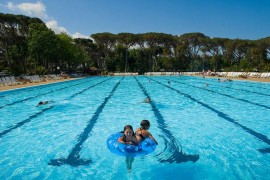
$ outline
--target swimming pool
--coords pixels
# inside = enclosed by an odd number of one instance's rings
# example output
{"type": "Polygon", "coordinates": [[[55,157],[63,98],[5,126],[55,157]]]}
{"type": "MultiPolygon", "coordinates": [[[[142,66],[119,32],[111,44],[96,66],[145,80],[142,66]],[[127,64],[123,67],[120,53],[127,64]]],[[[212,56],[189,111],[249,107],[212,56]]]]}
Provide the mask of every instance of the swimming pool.
{"type": "Polygon", "coordinates": [[[66,82],[2,92],[0,94],[0,175],[1,179],[165,179],[169,178],[174,179],[269,179],[270,159],[270,110],[270,83],[248,82],[243,81],[219,82],[215,79],[183,76],[146,76],[120,77],[93,77],[66,82]],[[110,135],[123,129],[124,125],[129,124],[136,128],[142,119],[148,119],[151,123],[150,131],[159,143],[156,150],[151,154],[141,157],[136,157],[132,164],[132,171],[127,170],[125,157],[115,155],[110,152],[106,145],[106,140],[110,135]],[[47,105],[37,107],[37,102],[51,100],[47,105]],[[143,103],[143,100],[148,96],[152,99],[152,103],[143,103]]]}

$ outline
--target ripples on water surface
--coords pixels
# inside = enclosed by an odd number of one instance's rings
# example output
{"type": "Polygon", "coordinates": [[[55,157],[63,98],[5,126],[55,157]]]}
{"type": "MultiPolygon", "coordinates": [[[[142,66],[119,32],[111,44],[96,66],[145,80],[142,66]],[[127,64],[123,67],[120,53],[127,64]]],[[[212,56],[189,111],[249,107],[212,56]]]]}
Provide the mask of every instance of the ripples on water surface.
{"type": "Polygon", "coordinates": [[[270,120],[270,83],[236,81],[219,83],[216,79],[198,78],[200,77],[170,76],[157,77],[153,76],[138,76],[134,77],[93,77],[66,82],[2,92],[0,94],[0,179],[77,179],[188,179],[269,179],[270,159],[270,120]],[[131,124],[135,129],[143,118],[151,121],[150,131],[159,143],[155,152],[146,156],[135,158],[131,171],[127,171],[125,158],[110,153],[106,145],[107,138],[114,132],[121,131],[126,124],[131,124]],[[37,102],[51,100],[49,104],[37,107],[37,102]],[[152,103],[142,103],[147,96],[151,97],[152,103]]]}

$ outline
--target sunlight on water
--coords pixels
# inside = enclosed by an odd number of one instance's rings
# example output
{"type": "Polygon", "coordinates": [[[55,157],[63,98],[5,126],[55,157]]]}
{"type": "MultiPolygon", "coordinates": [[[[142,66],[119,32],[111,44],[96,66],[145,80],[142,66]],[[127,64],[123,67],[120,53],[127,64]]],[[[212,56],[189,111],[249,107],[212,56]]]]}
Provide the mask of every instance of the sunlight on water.
{"type": "Polygon", "coordinates": [[[134,77],[93,77],[66,82],[2,92],[0,104],[0,178],[6,179],[131,179],[269,179],[270,143],[270,110],[270,83],[265,83],[237,81],[220,83],[215,79],[181,76],[165,76],[161,77],[149,76],[138,76],[134,77]],[[154,152],[142,157],[136,157],[131,164],[132,169],[128,170],[125,157],[114,155],[108,149],[106,143],[107,138],[112,134],[123,130],[124,125],[129,124],[137,129],[142,119],[148,119],[151,123],[150,131],[157,140],[159,144],[154,152]],[[37,102],[51,100],[48,104],[37,107],[37,102]],[[147,96],[152,99],[152,103],[142,103],[147,96]]]}

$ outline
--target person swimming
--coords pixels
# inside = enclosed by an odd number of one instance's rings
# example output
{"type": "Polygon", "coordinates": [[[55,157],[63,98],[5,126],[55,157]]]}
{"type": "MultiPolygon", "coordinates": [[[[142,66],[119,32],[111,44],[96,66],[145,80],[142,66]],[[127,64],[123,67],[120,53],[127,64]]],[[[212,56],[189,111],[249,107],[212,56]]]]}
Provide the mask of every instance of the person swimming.
{"type": "Polygon", "coordinates": [[[51,100],[49,101],[41,101],[36,105],[38,106],[45,105],[51,102],[54,102],[51,100]]]}
{"type": "Polygon", "coordinates": [[[49,101],[40,101],[37,105],[37,106],[44,105],[49,103],[49,101]]]}
{"type": "Polygon", "coordinates": [[[146,103],[150,103],[151,101],[150,97],[148,97],[143,101],[146,103]]]}

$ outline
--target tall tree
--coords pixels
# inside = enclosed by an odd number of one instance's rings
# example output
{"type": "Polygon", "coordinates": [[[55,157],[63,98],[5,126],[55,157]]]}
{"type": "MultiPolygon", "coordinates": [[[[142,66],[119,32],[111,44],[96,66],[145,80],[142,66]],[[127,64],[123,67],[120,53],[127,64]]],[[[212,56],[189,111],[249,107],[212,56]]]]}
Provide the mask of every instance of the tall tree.
{"type": "Polygon", "coordinates": [[[251,41],[239,39],[234,39],[236,40],[233,40],[234,47],[235,47],[233,52],[234,58],[234,62],[236,63],[237,67],[239,67],[241,59],[245,58],[247,55],[248,51],[251,45],[250,42],[251,41]]]}
{"type": "Polygon", "coordinates": [[[270,58],[270,35],[269,37],[263,38],[258,40],[259,46],[260,46],[265,49],[265,56],[266,54],[265,58],[269,60],[270,58]]]}
{"type": "Polygon", "coordinates": [[[81,38],[75,38],[74,41],[77,47],[86,53],[85,62],[86,63],[83,63],[85,70],[87,65],[92,67],[93,66],[98,66],[98,52],[96,44],[95,45],[91,39],[81,38]]]}
{"type": "Polygon", "coordinates": [[[58,47],[60,64],[62,65],[61,69],[65,69],[67,66],[67,70],[70,74],[72,72],[74,68],[75,68],[85,60],[83,59],[77,59],[76,56],[77,50],[73,40],[70,36],[65,33],[61,33],[56,36],[60,39],[59,40],[58,47]]]}
{"type": "Polygon", "coordinates": [[[103,59],[102,68],[103,70],[107,70],[106,63],[106,59],[110,58],[109,57],[109,54],[114,48],[116,44],[116,35],[112,34],[113,33],[103,32],[105,33],[100,33],[92,34],[91,36],[94,40],[98,47],[100,49],[104,52],[105,56],[105,59],[101,58],[103,59]]]}
{"type": "MultiPolygon", "coordinates": [[[[26,56],[19,55],[19,54],[15,55],[14,53],[18,53],[20,48],[21,50],[27,40],[29,32],[29,25],[32,23],[37,23],[44,24],[40,19],[36,18],[31,18],[27,16],[19,15],[6,14],[0,13],[0,50],[2,57],[4,60],[5,64],[7,64],[9,68],[9,70],[12,74],[13,70],[12,67],[14,67],[13,64],[18,62],[18,64],[22,67],[19,69],[24,70],[24,64],[26,56]],[[11,50],[11,52],[8,51],[11,50]]],[[[27,51],[27,47],[25,50],[27,51]]]]}
{"type": "Polygon", "coordinates": [[[206,53],[210,53],[213,58],[214,58],[215,62],[215,67],[214,65],[215,70],[220,70],[219,61],[221,61],[221,57],[224,51],[225,46],[225,42],[229,39],[223,38],[210,38],[206,37],[204,41],[204,46],[202,48],[202,52],[206,53]]]}
{"type": "Polygon", "coordinates": [[[195,58],[199,56],[199,52],[201,51],[204,44],[204,41],[206,37],[204,34],[200,33],[187,33],[180,36],[180,43],[183,44],[182,46],[186,47],[189,53],[189,54],[191,61],[191,71],[194,71],[194,62],[195,58]]]}
{"type": "Polygon", "coordinates": [[[47,25],[34,23],[29,26],[30,30],[30,34],[28,40],[28,44],[30,55],[31,58],[35,60],[37,66],[41,66],[45,67],[49,70],[49,63],[54,63],[55,58],[59,52],[58,53],[57,44],[57,38],[54,32],[46,27],[46,26],[47,25]]]}
{"type": "Polygon", "coordinates": [[[127,72],[128,58],[128,51],[131,46],[135,45],[135,44],[137,41],[137,36],[131,33],[121,33],[117,34],[117,41],[124,46],[126,50],[125,59],[125,72],[127,72]]]}

